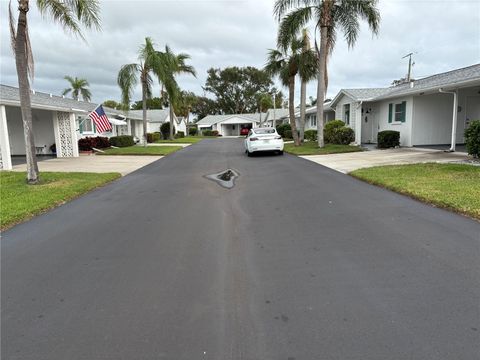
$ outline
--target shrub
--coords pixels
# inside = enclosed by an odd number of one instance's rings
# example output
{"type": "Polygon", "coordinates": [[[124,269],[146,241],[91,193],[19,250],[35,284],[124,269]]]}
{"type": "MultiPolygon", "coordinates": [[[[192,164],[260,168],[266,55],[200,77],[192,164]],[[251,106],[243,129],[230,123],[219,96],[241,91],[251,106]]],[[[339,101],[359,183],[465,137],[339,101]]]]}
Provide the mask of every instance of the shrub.
{"type": "Polygon", "coordinates": [[[377,142],[377,147],[380,148],[390,148],[395,147],[400,145],[400,132],[391,130],[384,130],[386,131],[381,131],[378,133],[377,142]]]}
{"type": "MultiPolygon", "coordinates": [[[[164,140],[168,140],[170,135],[170,123],[168,122],[166,122],[162,124],[160,128],[160,131],[164,140]]],[[[173,130],[174,134],[175,132],[175,127],[173,130]]]]}
{"type": "Polygon", "coordinates": [[[177,139],[178,138],[183,138],[185,137],[185,133],[182,131],[178,131],[175,135],[174,137],[177,139]]]}
{"type": "Polygon", "coordinates": [[[355,134],[353,129],[352,129],[348,127],[344,126],[336,129],[333,135],[333,142],[331,143],[335,144],[348,145],[355,140],[355,134]]]}
{"type": "Polygon", "coordinates": [[[285,131],[290,130],[291,130],[291,128],[290,124],[286,123],[285,123],[277,126],[276,129],[279,135],[283,137],[285,137],[285,131]]]}
{"type": "Polygon", "coordinates": [[[327,143],[335,143],[334,140],[335,133],[338,128],[341,128],[345,126],[344,122],[340,120],[333,120],[331,121],[326,123],[324,127],[324,141],[327,143]]]}
{"type": "Polygon", "coordinates": [[[120,135],[122,136],[118,136],[112,137],[110,138],[110,142],[112,146],[120,147],[124,147],[133,146],[135,143],[133,139],[133,136],[127,135],[120,135]]]}
{"type": "Polygon", "coordinates": [[[192,136],[196,136],[198,133],[198,131],[196,127],[190,127],[188,131],[189,135],[192,136]]]}
{"type": "Polygon", "coordinates": [[[155,132],[153,133],[147,133],[147,142],[149,143],[153,143],[159,140],[160,140],[161,137],[159,132],[155,132]]]}
{"type": "Polygon", "coordinates": [[[217,130],[213,130],[212,132],[212,136],[220,136],[219,132],[217,130]]]}
{"type": "Polygon", "coordinates": [[[471,121],[469,127],[466,129],[464,134],[465,138],[466,148],[469,154],[476,158],[480,157],[480,120],[471,121]]]}
{"type": "Polygon", "coordinates": [[[315,130],[306,130],[304,134],[304,138],[309,141],[317,141],[317,131],[315,130]]]}
{"type": "Polygon", "coordinates": [[[213,136],[213,131],[208,129],[204,129],[206,130],[202,130],[202,135],[205,136],[213,136]]]}
{"type": "Polygon", "coordinates": [[[290,130],[286,130],[284,131],[284,135],[283,137],[287,139],[291,139],[293,138],[292,131],[290,130]]]}
{"type": "Polygon", "coordinates": [[[84,151],[89,151],[93,149],[91,148],[100,148],[98,149],[106,148],[110,147],[110,142],[108,137],[102,137],[98,136],[96,137],[88,137],[82,138],[78,140],[78,144],[79,150],[84,151]]]}

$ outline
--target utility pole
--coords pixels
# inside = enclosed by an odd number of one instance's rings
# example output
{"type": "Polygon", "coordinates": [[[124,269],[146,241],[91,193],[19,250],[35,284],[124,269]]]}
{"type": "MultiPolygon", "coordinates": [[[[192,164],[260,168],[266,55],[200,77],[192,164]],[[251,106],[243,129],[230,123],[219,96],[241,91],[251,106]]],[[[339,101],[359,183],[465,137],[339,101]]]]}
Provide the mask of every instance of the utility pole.
{"type": "Polygon", "coordinates": [[[415,53],[410,53],[401,58],[403,59],[407,57],[409,57],[409,63],[407,77],[407,82],[409,82],[411,81],[411,77],[412,63],[412,55],[415,53]]]}

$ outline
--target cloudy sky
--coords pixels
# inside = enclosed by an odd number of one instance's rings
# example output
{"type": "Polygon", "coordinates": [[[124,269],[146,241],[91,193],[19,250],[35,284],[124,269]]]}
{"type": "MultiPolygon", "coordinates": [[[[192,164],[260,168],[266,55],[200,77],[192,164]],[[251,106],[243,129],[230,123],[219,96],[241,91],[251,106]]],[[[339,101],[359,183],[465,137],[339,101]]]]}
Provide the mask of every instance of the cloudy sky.
{"type": "MultiPolygon", "coordinates": [[[[272,14],[274,0],[170,0],[142,1],[106,0],[101,2],[102,32],[85,31],[86,42],[64,33],[59,26],[41,17],[33,3],[29,18],[30,32],[36,67],[36,74],[33,85],[34,90],[60,94],[66,86],[65,74],[89,79],[94,101],[99,102],[108,99],[120,100],[120,92],[115,82],[120,65],[137,61],[136,52],[146,36],[152,37],[159,48],[167,44],[176,52],[185,52],[191,55],[191,63],[197,70],[197,77],[179,77],[181,88],[203,94],[207,68],[233,66],[264,66],[267,49],[275,46],[277,24],[272,14]]],[[[350,50],[340,38],[329,62],[330,84],[328,94],[331,98],[342,88],[389,86],[392,80],[405,76],[408,60],[401,57],[410,52],[415,52],[413,76],[418,78],[480,62],[480,0],[380,0],[379,6],[382,18],[379,36],[373,38],[367,27],[363,26],[356,46],[350,50]]],[[[9,44],[7,0],[0,0],[1,54],[1,84],[17,85],[14,60],[9,44]]],[[[316,83],[310,83],[308,90],[308,96],[315,96],[316,83]]],[[[140,98],[140,89],[137,89],[135,98],[140,98]]]]}

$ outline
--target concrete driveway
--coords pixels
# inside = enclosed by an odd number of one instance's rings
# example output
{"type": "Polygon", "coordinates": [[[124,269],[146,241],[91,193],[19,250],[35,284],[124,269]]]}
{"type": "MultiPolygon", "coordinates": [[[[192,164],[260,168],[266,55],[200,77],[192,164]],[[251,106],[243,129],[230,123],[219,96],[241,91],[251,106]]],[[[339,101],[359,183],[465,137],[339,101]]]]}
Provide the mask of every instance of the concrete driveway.
{"type": "Polygon", "coordinates": [[[385,165],[394,165],[418,163],[436,162],[441,163],[456,162],[466,160],[470,158],[466,153],[448,153],[441,150],[414,148],[400,148],[398,149],[376,150],[352,153],[323,155],[302,156],[303,158],[314,162],[343,173],[348,173],[357,169],[361,168],[385,165]]]}
{"type": "MultiPolygon", "coordinates": [[[[151,163],[162,158],[162,156],[128,156],[120,155],[116,156],[100,155],[91,155],[87,156],[82,156],[74,158],[54,158],[38,162],[39,171],[58,172],[95,172],[100,173],[113,172],[117,172],[123,175],[123,176],[151,163]]],[[[26,171],[26,164],[13,165],[13,171],[26,171]]]]}

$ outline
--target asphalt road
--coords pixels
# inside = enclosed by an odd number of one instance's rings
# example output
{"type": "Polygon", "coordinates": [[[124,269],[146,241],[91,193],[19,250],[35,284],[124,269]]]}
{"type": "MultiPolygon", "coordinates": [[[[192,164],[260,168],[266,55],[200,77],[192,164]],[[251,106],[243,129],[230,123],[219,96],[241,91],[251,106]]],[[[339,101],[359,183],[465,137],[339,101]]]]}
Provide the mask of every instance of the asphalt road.
{"type": "Polygon", "coordinates": [[[247,158],[242,152],[241,140],[206,140],[169,156],[115,182],[4,233],[1,243],[2,359],[68,360],[247,359],[271,360],[356,359],[478,360],[480,356],[480,223],[367,184],[302,159],[287,155],[247,158]],[[225,189],[203,176],[226,169],[231,167],[241,173],[233,189],[225,189]]]}

